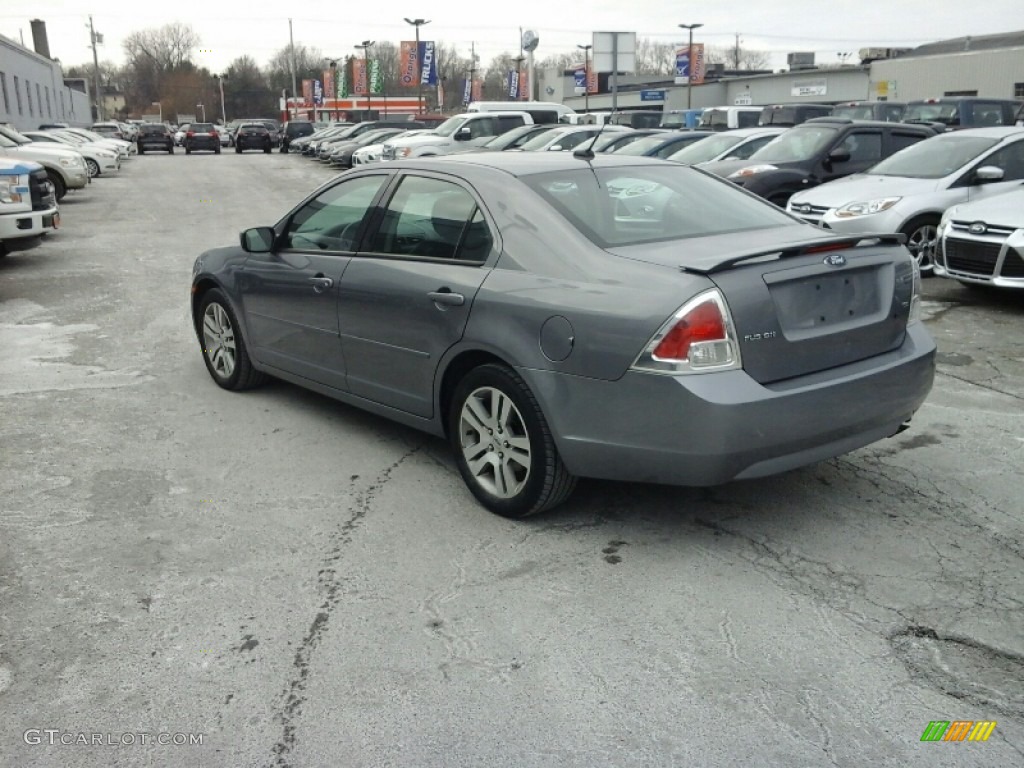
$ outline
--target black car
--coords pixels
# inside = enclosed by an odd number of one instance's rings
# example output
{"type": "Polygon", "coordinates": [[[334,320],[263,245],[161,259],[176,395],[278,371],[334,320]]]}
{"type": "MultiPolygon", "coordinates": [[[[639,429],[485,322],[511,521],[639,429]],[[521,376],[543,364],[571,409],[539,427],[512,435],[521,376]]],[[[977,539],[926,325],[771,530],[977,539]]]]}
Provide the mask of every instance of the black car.
{"type": "Polygon", "coordinates": [[[762,111],[758,121],[758,125],[782,126],[786,127],[798,125],[812,119],[829,116],[834,108],[830,105],[810,104],[784,104],[765,106],[762,111]]]}
{"type": "Polygon", "coordinates": [[[291,142],[296,139],[313,134],[315,129],[313,123],[309,121],[293,121],[286,121],[281,130],[281,140],[280,153],[288,153],[291,142]]]}
{"type": "Polygon", "coordinates": [[[702,168],[725,178],[783,208],[794,193],[865,170],[898,151],[937,134],[931,126],[873,121],[856,121],[845,118],[815,118],[784,132],[745,160],[729,160],[706,163],[702,168]]]}
{"type": "Polygon", "coordinates": [[[329,156],[329,162],[331,166],[347,169],[353,167],[352,156],[356,150],[368,145],[381,143],[404,132],[400,129],[394,128],[385,128],[375,131],[369,131],[354,139],[331,145],[332,149],[329,156]]]}
{"type": "Polygon", "coordinates": [[[930,123],[943,126],[943,130],[954,130],[1000,126],[1014,126],[1019,102],[1003,99],[975,97],[944,97],[909,101],[902,119],[909,123],[930,123]]]}
{"type": "Polygon", "coordinates": [[[655,134],[638,139],[615,151],[615,155],[628,156],[640,156],[665,158],[674,153],[693,143],[715,135],[715,132],[699,130],[697,131],[677,131],[655,134]]]}
{"type": "Polygon", "coordinates": [[[167,126],[162,124],[144,124],[140,126],[137,140],[138,154],[144,154],[147,149],[154,149],[165,151],[169,154],[174,154],[174,138],[167,126]]]}
{"type": "Polygon", "coordinates": [[[215,126],[211,123],[194,123],[189,126],[184,138],[184,143],[186,154],[190,154],[194,151],[207,150],[219,155],[221,151],[220,138],[215,126]]]}
{"type": "Polygon", "coordinates": [[[269,154],[272,150],[272,138],[269,130],[265,124],[255,123],[244,123],[238,127],[234,139],[236,153],[241,153],[246,150],[260,149],[269,154]]]}

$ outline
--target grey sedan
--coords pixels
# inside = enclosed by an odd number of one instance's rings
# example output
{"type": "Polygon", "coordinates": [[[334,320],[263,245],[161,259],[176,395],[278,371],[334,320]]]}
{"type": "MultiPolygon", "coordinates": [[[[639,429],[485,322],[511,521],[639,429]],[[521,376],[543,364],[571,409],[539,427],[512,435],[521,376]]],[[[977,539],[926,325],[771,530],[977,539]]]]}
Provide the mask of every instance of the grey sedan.
{"type": "Polygon", "coordinates": [[[195,262],[192,285],[193,322],[209,373],[222,388],[243,391],[271,375],[448,439],[466,485],[483,505],[496,513],[517,518],[554,507],[569,497],[578,476],[689,485],[710,485],[782,472],[851,451],[901,431],[931,390],[936,346],[919,320],[919,273],[898,235],[838,236],[815,228],[703,171],[645,158],[501,152],[403,161],[349,172],[320,187],[273,226],[244,230],[237,245],[206,251],[195,262]]]}

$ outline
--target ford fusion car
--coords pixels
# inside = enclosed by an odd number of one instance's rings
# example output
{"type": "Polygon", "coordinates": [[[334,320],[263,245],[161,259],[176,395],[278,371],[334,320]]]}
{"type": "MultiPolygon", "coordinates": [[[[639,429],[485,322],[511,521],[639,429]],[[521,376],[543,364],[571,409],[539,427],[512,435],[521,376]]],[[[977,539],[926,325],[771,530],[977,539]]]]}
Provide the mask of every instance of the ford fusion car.
{"type": "Polygon", "coordinates": [[[919,272],[898,235],[840,236],[817,229],[712,174],[660,160],[576,152],[471,153],[358,167],[325,184],[272,225],[245,230],[236,244],[204,252],[194,263],[190,300],[195,331],[209,375],[225,390],[245,390],[271,375],[448,439],[467,487],[485,507],[501,515],[520,517],[554,507],[569,496],[578,476],[699,486],[774,474],[846,453],[902,431],[928,394],[934,375],[935,345],[919,318],[919,272]]]}

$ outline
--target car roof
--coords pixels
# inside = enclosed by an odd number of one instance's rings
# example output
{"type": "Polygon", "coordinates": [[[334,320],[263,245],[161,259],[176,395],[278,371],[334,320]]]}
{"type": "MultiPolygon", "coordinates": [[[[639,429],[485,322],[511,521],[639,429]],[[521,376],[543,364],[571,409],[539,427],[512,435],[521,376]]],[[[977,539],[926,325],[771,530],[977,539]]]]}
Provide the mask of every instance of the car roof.
{"type": "Polygon", "coordinates": [[[976,136],[1000,139],[1019,136],[1024,136],[1024,127],[1012,126],[991,126],[993,127],[975,128],[970,128],[939,134],[939,138],[943,138],[961,136],[976,136]]]}
{"type": "Polygon", "coordinates": [[[829,125],[863,127],[876,127],[880,128],[889,127],[913,128],[925,131],[932,131],[930,124],[867,120],[862,120],[842,117],[822,116],[824,117],[813,118],[793,128],[804,126],[829,125]]]}
{"type": "Polygon", "coordinates": [[[459,166],[466,166],[491,168],[518,177],[540,173],[579,169],[586,170],[589,166],[596,169],[645,165],[666,167],[665,160],[633,156],[626,157],[598,154],[590,160],[575,157],[572,152],[481,152],[477,153],[462,153],[433,157],[417,158],[387,163],[390,167],[442,171],[453,170],[459,166]]]}

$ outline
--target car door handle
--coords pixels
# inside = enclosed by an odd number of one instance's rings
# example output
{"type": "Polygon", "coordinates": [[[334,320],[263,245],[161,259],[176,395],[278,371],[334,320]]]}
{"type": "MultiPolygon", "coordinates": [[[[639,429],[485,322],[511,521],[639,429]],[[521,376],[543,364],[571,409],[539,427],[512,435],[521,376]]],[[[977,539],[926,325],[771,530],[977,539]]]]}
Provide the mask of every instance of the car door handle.
{"type": "Polygon", "coordinates": [[[462,306],[465,302],[465,298],[463,294],[458,293],[454,293],[449,289],[445,288],[440,290],[427,293],[428,297],[437,305],[452,306],[462,306]]]}
{"type": "Polygon", "coordinates": [[[319,294],[333,286],[333,279],[322,275],[309,278],[309,280],[313,285],[314,292],[319,294]]]}

